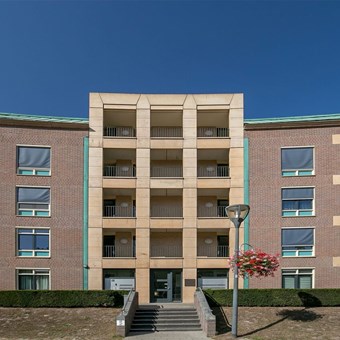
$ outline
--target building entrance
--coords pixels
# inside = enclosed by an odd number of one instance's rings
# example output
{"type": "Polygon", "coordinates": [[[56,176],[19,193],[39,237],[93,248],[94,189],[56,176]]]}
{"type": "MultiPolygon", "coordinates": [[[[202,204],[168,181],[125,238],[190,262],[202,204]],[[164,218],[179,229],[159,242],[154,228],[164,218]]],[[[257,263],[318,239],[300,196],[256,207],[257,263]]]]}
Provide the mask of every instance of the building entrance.
{"type": "Polygon", "coordinates": [[[158,270],[151,270],[151,274],[150,276],[151,282],[150,286],[151,290],[150,295],[150,302],[164,302],[162,303],[171,302],[181,302],[182,290],[182,274],[181,270],[162,269],[158,270]]]}

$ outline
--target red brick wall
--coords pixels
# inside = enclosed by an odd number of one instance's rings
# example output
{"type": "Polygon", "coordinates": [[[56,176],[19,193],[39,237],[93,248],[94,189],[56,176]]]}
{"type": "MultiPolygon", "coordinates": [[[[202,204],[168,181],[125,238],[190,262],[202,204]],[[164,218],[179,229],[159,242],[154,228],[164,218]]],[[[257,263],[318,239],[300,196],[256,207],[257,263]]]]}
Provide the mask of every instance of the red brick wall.
{"type": "Polygon", "coordinates": [[[308,226],[315,227],[315,258],[284,258],[280,260],[281,267],[278,273],[274,278],[250,279],[249,288],[281,288],[281,268],[291,267],[293,268],[310,267],[315,267],[315,288],[340,287],[340,267],[333,267],[333,256],[340,256],[340,227],[333,227],[333,215],[340,215],[340,186],[334,186],[332,176],[340,173],[340,145],[332,145],[332,134],[340,134],[340,127],[317,127],[315,128],[305,128],[266,130],[249,130],[245,131],[245,137],[249,139],[249,175],[250,201],[251,211],[249,217],[249,242],[255,248],[259,248],[270,253],[281,253],[281,227],[299,227],[308,226]],[[301,177],[281,177],[281,148],[285,146],[315,146],[315,176],[301,177]],[[315,217],[281,217],[281,187],[315,186],[315,217]]]}
{"type": "Polygon", "coordinates": [[[50,275],[51,289],[82,289],[82,240],[83,200],[83,137],[87,135],[87,131],[64,129],[20,127],[10,126],[2,126],[0,130],[0,176],[1,180],[0,199],[1,210],[0,221],[1,234],[0,249],[0,289],[5,290],[16,289],[16,278],[15,268],[50,268],[50,275]],[[51,190],[51,217],[46,218],[40,217],[22,217],[16,216],[16,189],[17,185],[50,186],[51,190]],[[51,146],[51,177],[29,176],[16,175],[16,144],[51,146]],[[50,258],[22,258],[16,257],[16,245],[15,226],[40,227],[50,227],[50,258]]]}

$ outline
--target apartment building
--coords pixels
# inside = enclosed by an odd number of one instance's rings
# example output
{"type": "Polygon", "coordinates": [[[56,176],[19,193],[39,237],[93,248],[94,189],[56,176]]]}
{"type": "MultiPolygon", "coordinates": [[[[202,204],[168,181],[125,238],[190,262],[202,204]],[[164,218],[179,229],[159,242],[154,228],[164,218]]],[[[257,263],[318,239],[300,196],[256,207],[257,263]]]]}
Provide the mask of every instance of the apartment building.
{"type": "Polygon", "coordinates": [[[254,248],[259,248],[268,252],[281,254],[280,269],[274,278],[269,277],[262,280],[250,279],[249,288],[329,288],[340,287],[340,122],[340,114],[335,115],[327,115],[245,120],[245,131],[246,177],[249,177],[249,202],[251,206],[251,213],[249,217],[249,233],[246,237],[254,248]]]}
{"type": "Polygon", "coordinates": [[[139,94],[90,93],[88,219],[88,245],[85,256],[88,260],[85,271],[87,289],[137,289],[141,303],[156,302],[192,302],[196,286],[206,287],[232,288],[232,282],[228,281],[229,263],[228,258],[233,249],[235,230],[227,218],[225,211],[225,206],[244,202],[243,94],[158,95],[139,94]]]}
{"type": "Polygon", "coordinates": [[[84,166],[83,147],[84,139],[88,134],[88,121],[83,119],[50,117],[0,113],[0,131],[1,187],[0,194],[1,210],[0,223],[1,227],[0,256],[0,290],[31,289],[83,289],[83,246],[82,242],[83,224],[83,176],[84,166]]]}

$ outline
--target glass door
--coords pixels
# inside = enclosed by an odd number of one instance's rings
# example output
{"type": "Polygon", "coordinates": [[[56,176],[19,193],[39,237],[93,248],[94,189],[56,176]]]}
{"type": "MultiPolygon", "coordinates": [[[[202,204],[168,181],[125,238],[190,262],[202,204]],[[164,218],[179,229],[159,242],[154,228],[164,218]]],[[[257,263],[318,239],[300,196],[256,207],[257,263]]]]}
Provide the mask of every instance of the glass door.
{"type": "Polygon", "coordinates": [[[166,270],[153,270],[151,274],[151,302],[173,302],[173,272],[166,270]]]}

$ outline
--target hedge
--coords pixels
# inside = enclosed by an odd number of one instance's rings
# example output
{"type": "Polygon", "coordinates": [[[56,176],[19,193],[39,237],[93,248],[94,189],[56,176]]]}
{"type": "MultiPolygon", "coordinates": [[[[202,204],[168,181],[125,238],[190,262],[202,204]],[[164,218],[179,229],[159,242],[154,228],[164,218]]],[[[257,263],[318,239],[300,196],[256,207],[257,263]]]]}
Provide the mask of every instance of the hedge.
{"type": "Polygon", "coordinates": [[[97,291],[66,291],[36,290],[38,291],[30,290],[18,290],[16,291],[0,291],[0,307],[116,307],[114,308],[122,307],[124,302],[124,295],[129,293],[125,291],[113,291],[109,290],[97,291]]]}
{"type": "MultiPolygon", "coordinates": [[[[302,306],[307,307],[330,306],[340,306],[340,289],[240,289],[238,296],[238,305],[251,307],[256,306],[260,307],[277,306],[296,306],[294,307],[302,306]]],[[[211,307],[218,306],[232,306],[232,300],[233,290],[218,290],[208,289],[204,291],[204,292],[211,307]]]]}

